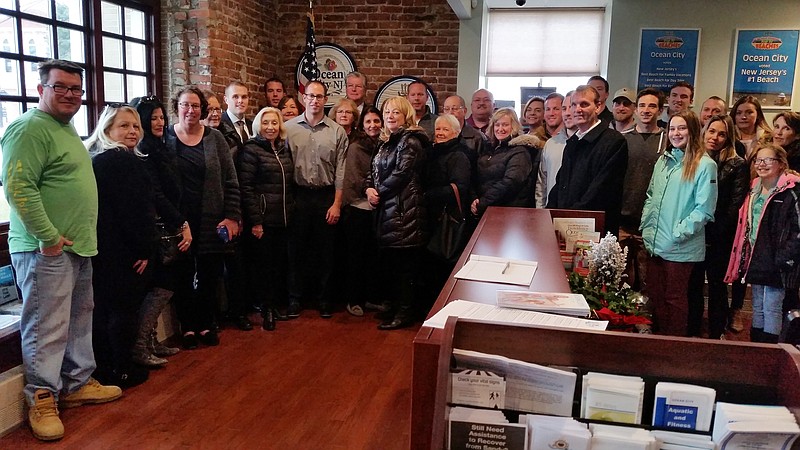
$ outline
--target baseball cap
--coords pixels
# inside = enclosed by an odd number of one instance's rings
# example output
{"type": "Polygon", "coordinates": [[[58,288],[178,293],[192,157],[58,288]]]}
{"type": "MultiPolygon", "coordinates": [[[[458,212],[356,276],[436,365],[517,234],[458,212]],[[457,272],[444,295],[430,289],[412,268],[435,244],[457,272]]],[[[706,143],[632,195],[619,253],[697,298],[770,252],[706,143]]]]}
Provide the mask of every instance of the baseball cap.
{"type": "Polygon", "coordinates": [[[615,92],[612,101],[616,101],[618,98],[623,97],[627,99],[632,103],[636,103],[636,94],[631,89],[627,88],[621,88],[615,92]]]}

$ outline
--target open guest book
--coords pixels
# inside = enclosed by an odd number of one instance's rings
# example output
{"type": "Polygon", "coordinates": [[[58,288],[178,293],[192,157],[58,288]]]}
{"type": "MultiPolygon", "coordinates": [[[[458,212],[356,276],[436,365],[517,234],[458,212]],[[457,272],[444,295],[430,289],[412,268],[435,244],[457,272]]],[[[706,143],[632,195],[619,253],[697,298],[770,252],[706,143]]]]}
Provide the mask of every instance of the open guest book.
{"type": "Polygon", "coordinates": [[[469,280],[511,284],[529,286],[537,269],[538,263],[534,261],[517,260],[500,257],[477,255],[470,255],[469,259],[465,264],[454,276],[456,278],[469,280]]]}

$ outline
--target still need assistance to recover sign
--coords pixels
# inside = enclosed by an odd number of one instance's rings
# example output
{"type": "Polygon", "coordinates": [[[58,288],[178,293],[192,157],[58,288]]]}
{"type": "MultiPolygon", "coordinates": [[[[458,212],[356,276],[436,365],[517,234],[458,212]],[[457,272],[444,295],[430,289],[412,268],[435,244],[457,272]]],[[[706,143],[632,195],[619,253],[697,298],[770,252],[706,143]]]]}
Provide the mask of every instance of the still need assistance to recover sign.
{"type": "Polygon", "coordinates": [[[746,95],[756,96],[764,107],[788,107],[791,102],[798,48],[798,30],[738,30],[733,79],[733,89],[731,102],[735,102],[739,98],[746,95]]]}

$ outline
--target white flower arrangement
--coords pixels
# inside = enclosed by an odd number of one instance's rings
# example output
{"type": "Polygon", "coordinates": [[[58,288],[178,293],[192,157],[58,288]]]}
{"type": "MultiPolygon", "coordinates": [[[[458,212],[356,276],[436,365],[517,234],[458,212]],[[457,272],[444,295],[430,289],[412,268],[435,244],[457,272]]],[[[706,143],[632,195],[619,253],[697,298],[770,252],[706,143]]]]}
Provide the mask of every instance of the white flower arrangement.
{"type": "Polygon", "coordinates": [[[588,253],[589,272],[587,278],[588,284],[598,287],[606,286],[610,290],[616,290],[620,287],[626,266],[628,248],[621,248],[616,237],[609,232],[605,237],[601,239],[599,243],[593,243],[588,253]]]}

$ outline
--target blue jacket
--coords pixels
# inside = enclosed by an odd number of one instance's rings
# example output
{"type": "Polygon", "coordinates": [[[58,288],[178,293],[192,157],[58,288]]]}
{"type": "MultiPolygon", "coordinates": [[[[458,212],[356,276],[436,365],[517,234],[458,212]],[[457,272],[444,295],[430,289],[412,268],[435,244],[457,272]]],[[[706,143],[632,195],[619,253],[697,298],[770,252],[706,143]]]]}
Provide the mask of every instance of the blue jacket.
{"type": "Polygon", "coordinates": [[[705,257],[705,237],[704,228],[706,223],[713,221],[718,192],[717,183],[717,168],[715,162],[704,153],[697,167],[693,181],[683,181],[684,152],[676,147],[664,152],[656,163],[647,192],[647,198],[644,205],[640,227],[645,247],[649,254],[674,262],[696,262],[703,261],[705,257]]]}

